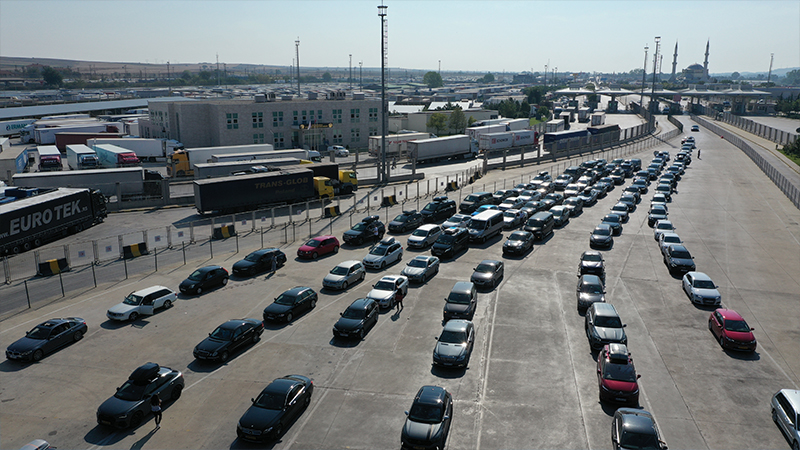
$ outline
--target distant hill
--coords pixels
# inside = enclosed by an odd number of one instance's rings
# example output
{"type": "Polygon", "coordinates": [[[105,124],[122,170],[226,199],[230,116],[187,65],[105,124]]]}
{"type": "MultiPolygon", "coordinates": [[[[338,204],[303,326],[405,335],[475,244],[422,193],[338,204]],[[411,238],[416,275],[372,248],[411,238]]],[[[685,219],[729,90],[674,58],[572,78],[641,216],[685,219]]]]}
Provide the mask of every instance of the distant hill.
{"type": "MultiPolygon", "coordinates": [[[[800,67],[796,67],[792,68],[788,68],[772,69],[772,76],[778,76],[783,77],[789,72],[800,69],[800,67]]],[[[764,77],[768,77],[768,71],[764,71],[762,72],[739,72],[740,76],[744,78],[754,78],[760,75],[764,77]]],[[[722,78],[729,77],[733,72],[724,72],[722,73],[711,73],[710,75],[713,77],[722,78]]]]}

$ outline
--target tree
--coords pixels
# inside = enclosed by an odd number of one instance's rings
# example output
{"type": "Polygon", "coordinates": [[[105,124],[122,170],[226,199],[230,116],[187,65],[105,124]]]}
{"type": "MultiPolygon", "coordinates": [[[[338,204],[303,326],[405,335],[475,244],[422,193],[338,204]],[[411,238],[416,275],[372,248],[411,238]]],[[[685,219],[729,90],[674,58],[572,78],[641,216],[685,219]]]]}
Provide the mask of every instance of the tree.
{"type": "Polygon", "coordinates": [[[493,74],[489,73],[488,73],[483,77],[477,80],[482,83],[490,83],[495,81],[495,78],[493,74]]]}
{"type": "Polygon", "coordinates": [[[323,82],[328,82],[332,81],[332,76],[329,72],[325,72],[322,77],[323,82]]]}
{"type": "Polygon", "coordinates": [[[542,86],[536,86],[523,89],[523,93],[528,97],[528,103],[531,104],[538,105],[542,103],[543,98],[546,93],[546,88],[542,86]]]}
{"type": "Polygon", "coordinates": [[[61,74],[57,71],[51,67],[45,66],[42,71],[42,76],[44,80],[46,85],[57,87],[63,85],[63,78],[61,74]]]}
{"type": "Polygon", "coordinates": [[[550,110],[545,106],[540,106],[537,110],[537,119],[541,120],[544,119],[549,119],[550,115],[550,110]]]}
{"type": "Polygon", "coordinates": [[[423,77],[423,82],[430,88],[434,88],[443,86],[443,81],[439,73],[432,71],[428,71],[423,77]]]}
{"type": "Polygon", "coordinates": [[[738,80],[741,76],[739,72],[733,72],[731,75],[731,79],[734,80],[738,80]]]}
{"type": "Polygon", "coordinates": [[[464,132],[467,125],[467,121],[465,115],[460,107],[456,106],[453,111],[450,115],[448,122],[449,128],[455,131],[456,134],[460,134],[464,132]]]}
{"type": "Polygon", "coordinates": [[[800,84],[800,70],[796,69],[789,72],[785,75],[784,83],[782,84],[793,86],[800,84]]]}
{"type": "Polygon", "coordinates": [[[476,121],[477,123],[477,119],[474,118],[474,116],[470,116],[467,122],[467,125],[468,127],[473,125],[476,121]]]}
{"type": "Polygon", "coordinates": [[[442,113],[433,113],[427,122],[427,127],[436,130],[436,134],[439,135],[443,133],[447,128],[447,124],[448,118],[446,114],[442,113]]]}
{"type": "Polygon", "coordinates": [[[190,71],[188,70],[184,70],[182,73],[180,78],[184,80],[184,81],[188,81],[192,79],[192,75],[190,71]]]}

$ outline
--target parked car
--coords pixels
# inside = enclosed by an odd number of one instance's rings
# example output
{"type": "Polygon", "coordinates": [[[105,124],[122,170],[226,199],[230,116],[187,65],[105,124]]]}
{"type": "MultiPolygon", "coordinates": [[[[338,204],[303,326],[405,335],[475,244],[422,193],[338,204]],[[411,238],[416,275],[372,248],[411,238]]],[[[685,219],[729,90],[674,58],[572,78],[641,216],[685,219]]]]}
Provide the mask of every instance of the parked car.
{"type": "Polygon", "coordinates": [[[800,428],[797,423],[800,423],[800,390],[786,389],[782,389],[773,395],[770,403],[772,416],[773,420],[784,434],[790,443],[793,450],[800,448],[800,428]]]}
{"type": "Polygon", "coordinates": [[[577,273],[578,277],[585,274],[592,274],[598,276],[604,284],[605,282],[605,269],[603,256],[600,252],[594,251],[584,251],[581,256],[579,261],[577,273]]]}
{"type": "Polygon", "coordinates": [[[81,340],[89,328],[84,319],[76,317],[50,319],[41,323],[28,332],[24,336],[7,347],[6,358],[10,360],[39,361],[47,354],[51,353],[68,344],[81,340]]]}
{"type": "Polygon", "coordinates": [[[664,205],[655,203],[651,205],[650,210],[648,216],[648,225],[652,227],[660,220],[667,220],[668,216],[668,212],[666,207],[664,205]]]}
{"type": "Polygon", "coordinates": [[[512,229],[519,228],[525,221],[527,217],[525,213],[520,210],[514,209],[508,209],[503,212],[504,229],[512,229]]]}
{"type": "Polygon", "coordinates": [[[709,317],[708,325],[709,329],[718,341],[722,349],[742,351],[755,352],[757,345],[756,339],[752,331],[755,329],[750,327],[742,317],[735,310],[719,308],[712,312],[709,317]]]}
{"type": "Polygon", "coordinates": [[[433,256],[419,255],[409,261],[406,267],[402,270],[401,274],[408,278],[409,282],[413,282],[422,283],[428,280],[437,274],[438,274],[440,263],[439,258],[433,256]]]}
{"type": "Polygon", "coordinates": [[[262,321],[255,319],[245,319],[229,320],[219,326],[194,348],[193,354],[195,359],[224,362],[228,360],[231,354],[246,345],[257,343],[264,330],[264,325],[262,321]]]}
{"type": "Polygon", "coordinates": [[[209,265],[196,270],[185,280],[179,286],[180,292],[186,294],[193,294],[200,295],[204,292],[216,286],[224,286],[227,284],[229,277],[227,270],[217,265],[209,265]]]}
{"type": "MultiPolygon", "coordinates": [[[[484,205],[480,206],[477,210],[470,215],[470,218],[475,216],[485,211],[490,210],[499,210],[501,209],[497,206],[499,205],[495,205],[491,204],[493,205],[484,205]]],[[[466,225],[468,227],[469,223],[468,221],[466,225]]]]}
{"type": "Polygon", "coordinates": [[[402,259],[403,251],[402,245],[391,236],[380,241],[379,244],[371,248],[367,256],[363,258],[362,262],[366,268],[371,269],[382,270],[388,265],[398,262],[402,259]]]}
{"type": "Polygon", "coordinates": [[[320,256],[331,253],[334,254],[338,253],[340,245],[339,240],[334,236],[328,235],[313,237],[298,249],[297,254],[298,258],[305,258],[316,259],[320,256]]]}
{"type": "Polygon", "coordinates": [[[488,287],[493,288],[497,286],[504,275],[504,265],[502,261],[490,260],[483,260],[475,268],[470,281],[478,287],[488,287]]]}
{"type": "Polygon", "coordinates": [[[362,340],[368,331],[377,324],[379,313],[379,309],[378,304],[374,300],[362,298],[356,300],[342,313],[340,319],[333,325],[333,333],[334,337],[348,338],[353,337],[357,337],[362,340]]]}
{"type": "Polygon", "coordinates": [[[691,127],[691,131],[694,132],[699,132],[699,125],[692,125],[691,127]]]}
{"type": "Polygon", "coordinates": [[[433,365],[444,367],[461,367],[465,368],[468,366],[475,339],[475,334],[473,322],[466,320],[449,320],[444,326],[441,334],[438,338],[433,353],[433,365]]]}
{"type": "Polygon", "coordinates": [[[288,323],[304,312],[314,309],[318,300],[318,295],[311,287],[295,287],[284,292],[276,298],[273,303],[267,306],[263,311],[263,317],[264,321],[280,321],[288,323]]]}
{"type": "Polygon", "coordinates": [[[343,241],[348,244],[355,245],[359,245],[367,241],[379,241],[383,236],[385,232],[385,225],[379,220],[379,216],[375,215],[362,218],[362,221],[356,224],[349,230],[344,233],[343,237],[343,241]]]}
{"type": "Polygon", "coordinates": [[[579,277],[576,290],[577,310],[582,312],[595,302],[605,302],[605,289],[604,282],[599,276],[592,274],[584,274],[579,277]]]}
{"type": "Polygon", "coordinates": [[[609,226],[612,230],[612,236],[620,236],[623,230],[622,220],[620,216],[615,213],[605,215],[601,221],[601,224],[605,224],[609,226]]]}
{"type": "Polygon", "coordinates": [[[415,230],[407,240],[407,246],[410,248],[424,248],[433,244],[443,232],[443,227],[436,224],[424,224],[415,230]]]}
{"type": "Polygon", "coordinates": [[[520,209],[520,211],[524,212],[527,217],[531,217],[536,213],[540,211],[544,210],[544,204],[540,201],[529,201],[524,204],[520,209]]]}
{"type": "Polygon", "coordinates": [[[516,231],[511,233],[503,245],[503,254],[523,254],[533,247],[534,237],[532,233],[527,231],[516,231]]]}
{"type": "Polygon", "coordinates": [[[409,282],[408,278],[403,275],[389,275],[383,277],[374,285],[372,290],[367,294],[367,298],[376,301],[380,308],[391,308],[395,306],[397,292],[401,292],[403,297],[407,294],[409,282]]]}
{"type": "Polygon", "coordinates": [[[153,315],[155,310],[160,309],[170,309],[177,298],[177,294],[172,290],[163,286],[158,285],[132,292],[120,303],[112,307],[107,311],[106,315],[109,319],[118,321],[137,320],[139,316],[149,315],[153,315]]]}
{"type": "Polygon", "coordinates": [[[685,293],[694,304],[707,305],[720,306],[721,302],[721,296],[715,283],[705,273],[692,271],[685,273],[682,279],[682,286],[685,293]]]}
{"type": "Polygon", "coordinates": [[[423,386],[416,395],[409,411],[405,412],[407,417],[401,433],[401,444],[402,448],[425,449],[445,449],[453,413],[453,402],[451,394],[444,388],[436,386],[423,386]]]}
{"type": "Polygon", "coordinates": [[[433,197],[433,201],[429,202],[421,211],[425,223],[428,223],[446,219],[457,212],[457,207],[455,201],[449,199],[445,196],[433,197]]]}
{"type": "Polygon", "coordinates": [[[660,235],[666,232],[674,232],[676,229],[670,220],[663,219],[657,221],[653,227],[654,229],[654,240],[658,241],[660,239],[660,235]]]}
{"type": "Polygon", "coordinates": [[[150,397],[157,394],[163,401],[174,401],[180,398],[185,382],[181,372],[167,367],[162,367],[155,363],[149,362],[134,370],[127,381],[119,387],[114,395],[99,406],[96,415],[98,424],[119,428],[138,427],[147,415],[151,413],[150,397]]]}
{"type": "Polygon", "coordinates": [[[626,223],[629,218],[629,212],[628,205],[622,202],[618,202],[611,208],[610,212],[619,216],[622,223],[626,223]]]}
{"type": "Polygon", "coordinates": [[[613,232],[610,226],[606,223],[598,224],[591,233],[590,231],[590,239],[589,243],[591,248],[611,248],[613,245],[613,232]]]}
{"type": "Polygon", "coordinates": [[[287,426],[294,422],[306,409],[310,403],[314,387],[311,379],[301,375],[288,375],[274,380],[255,398],[250,400],[252,404],[237,423],[237,437],[247,441],[260,442],[279,439],[287,426]]]}
{"type": "Polygon", "coordinates": [[[655,192],[658,194],[662,194],[668,202],[671,202],[672,198],[671,196],[672,192],[672,187],[668,184],[660,184],[655,188],[655,192]]]}
{"type": "Polygon", "coordinates": [[[394,233],[401,233],[418,227],[423,224],[423,218],[421,214],[415,210],[406,210],[394,218],[388,225],[388,231],[394,233]]]}
{"type": "Polygon", "coordinates": [[[536,239],[540,240],[552,233],[555,225],[555,220],[552,212],[548,211],[540,211],[529,218],[523,228],[524,230],[532,233],[536,239]]]}
{"type": "Polygon", "coordinates": [[[526,201],[516,196],[513,197],[510,197],[504,200],[504,202],[498,205],[498,209],[502,211],[511,210],[509,209],[517,210],[523,206],[526,201]]]}
{"type": "Polygon", "coordinates": [[[351,285],[364,280],[366,274],[364,267],[360,261],[350,260],[338,264],[323,278],[323,287],[331,289],[337,289],[346,290],[351,285]]]}
{"type": "Polygon", "coordinates": [[[444,230],[451,227],[459,227],[466,228],[469,221],[471,217],[469,214],[455,214],[445,221],[441,226],[444,230]]]}
{"type": "Polygon", "coordinates": [[[485,204],[489,204],[493,203],[493,197],[492,193],[488,192],[476,192],[466,196],[459,206],[459,210],[461,213],[468,214],[475,211],[478,207],[485,204]]]}
{"type": "Polygon", "coordinates": [[[625,408],[620,408],[615,411],[612,421],[611,438],[614,450],[667,450],[667,444],[663,441],[653,415],[643,409],[625,408]]]}
{"type": "Polygon", "coordinates": [[[570,212],[568,208],[562,204],[563,205],[559,205],[553,206],[550,210],[554,218],[555,226],[562,227],[566,225],[569,221],[570,216],[570,212]]]}
{"type": "Polygon", "coordinates": [[[568,198],[564,201],[563,205],[566,209],[569,217],[573,217],[581,214],[583,210],[584,202],[581,196],[568,198]]]}
{"type": "Polygon", "coordinates": [[[250,276],[270,270],[272,266],[272,259],[276,258],[276,268],[282,267],[288,259],[282,250],[275,248],[267,248],[254,251],[249,254],[243,259],[234,263],[232,270],[233,274],[239,276],[250,276]]]}
{"type": "Polygon", "coordinates": [[[694,258],[683,245],[673,244],[667,247],[663,259],[668,268],[670,273],[684,273],[697,270],[693,260],[694,258]]]}
{"type": "Polygon", "coordinates": [[[600,186],[596,185],[595,187],[584,189],[576,198],[581,200],[584,204],[581,206],[587,207],[592,206],[596,204],[599,198],[605,195],[605,191],[600,186]]]}
{"type": "Polygon", "coordinates": [[[456,282],[448,295],[445,299],[445,305],[443,311],[443,318],[445,322],[452,319],[472,319],[476,308],[477,300],[477,291],[475,285],[471,282],[456,282]]]}
{"type": "Polygon", "coordinates": [[[669,245],[675,244],[679,245],[683,243],[678,234],[671,232],[662,233],[659,239],[659,245],[662,256],[665,254],[669,245]]]}
{"type": "Polygon", "coordinates": [[[626,325],[622,323],[621,318],[612,304],[599,302],[593,303],[587,308],[585,316],[585,331],[591,348],[597,350],[601,349],[605,344],[616,343],[627,344],[627,337],[624,329],[626,325]]]}
{"type": "Polygon", "coordinates": [[[508,189],[502,189],[494,192],[491,203],[497,205],[501,204],[504,200],[511,196],[515,194],[515,191],[508,189]]]}
{"type": "Polygon", "coordinates": [[[469,244],[470,235],[467,228],[457,228],[453,227],[444,230],[434,243],[431,249],[432,256],[433,255],[443,259],[446,258],[453,257],[460,251],[468,248],[469,244]]]}
{"type": "Polygon", "coordinates": [[[545,206],[545,209],[550,209],[554,206],[560,205],[563,203],[564,197],[562,194],[553,192],[548,194],[543,198],[542,202],[545,206]]]}
{"type": "Polygon", "coordinates": [[[637,374],[631,357],[626,345],[617,343],[606,344],[598,355],[597,364],[597,373],[599,388],[599,399],[604,402],[628,404],[632,406],[638,406],[639,394],[638,380],[641,376],[637,374]]]}

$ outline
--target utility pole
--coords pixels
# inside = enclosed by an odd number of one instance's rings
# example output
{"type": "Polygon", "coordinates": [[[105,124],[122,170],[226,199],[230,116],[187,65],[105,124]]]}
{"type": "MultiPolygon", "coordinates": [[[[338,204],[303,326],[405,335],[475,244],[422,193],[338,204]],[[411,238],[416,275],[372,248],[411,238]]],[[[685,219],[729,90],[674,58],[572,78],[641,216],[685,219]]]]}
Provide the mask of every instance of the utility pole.
{"type": "Polygon", "coordinates": [[[644,48],[645,54],[644,58],[643,71],[643,75],[641,92],[640,101],[640,107],[643,108],[644,106],[643,101],[643,97],[646,81],[646,74],[647,70],[646,66],[649,47],[647,43],[644,48]]]}
{"type": "Polygon", "coordinates": [[[771,81],[771,73],[773,65],[774,53],[771,53],[769,69],[768,74],[768,79],[767,83],[770,83],[771,81]]]}
{"type": "Polygon", "coordinates": [[[299,36],[295,42],[296,46],[296,50],[297,80],[297,89],[298,97],[300,94],[300,74],[299,53],[299,45],[300,43],[299,38],[299,36]]]}
{"type": "Polygon", "coordinates": [[[352,93],[352,83],[353,79],[352,64],[352,54],[349,54],[349,80],[350,90],[352,93]]]}
{"type": "Polygon", "coordinates": [[[654,121],[655,107],[655,93],[656,75],[658,71],[658,67],[660,44],[660,36],[656,36],[655,39],[654,59],[653,68],[652,86],[651,95],[651,100],[649,105],[650,117],[650,122],[652,127],[654,121]]]}
{"type": "Polygon", "coordinates": [[[386,31],[386,11],[388,6],[382,4],[378,7],[381,24],[381,169],[379,172],[379,182],[384,182],[388,181],[388,174],[386,168],[386,149],[387,119],[387,111],[388,107],[386,101],[386,42],[387,38],[386,31]]]}
{"type": "Polygon", "coordinates": [[[220,78],[220,73],[219,60],[218,53],[216,53],[216,63],[217,81],[217,86],[220,86],[221,83],[220,78]]]}
{"type": "Polygon", "coordinates": [[[363,67],[363,61],[359,61],[359,88],[362,89],[363,83],[362,71],[363,67]]]}

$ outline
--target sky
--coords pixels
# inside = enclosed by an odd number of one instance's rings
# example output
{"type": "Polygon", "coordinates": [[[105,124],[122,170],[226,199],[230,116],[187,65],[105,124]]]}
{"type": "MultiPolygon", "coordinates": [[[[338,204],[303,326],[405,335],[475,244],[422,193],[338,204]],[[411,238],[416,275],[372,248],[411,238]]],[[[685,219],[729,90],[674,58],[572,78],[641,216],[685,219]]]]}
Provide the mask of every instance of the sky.
{"type": "MultiPolygon", "coordinates": [[[[504,72],[543,71],[546,64],[560,72],[626,72],[643,66],[645,45],[649,47],[647,69],[651,72],[656,35],[662,37],[662,73],[671,73],[674,48],[678,42],[678,71],[693,63],[703,63],[706,41],[710,40],[709,72],[766,72],[774,52],[773,69],[800,67],[800,0],[764,1],[756,0],[674,1],[644,0],[614,1],[541,0],[535,1],[435,1],[385,0],[388,26],[388,67],[429,70],[455,71],[504,72]]],[[[290,66],[295,58],[295,41],[299,38],[300,66],[348,68],[351,54],[353,67],[380,67],[381,25],[377,7],[381,1],[251,0],[247,1],[95,0],[0,0],[0,56],[34,57],[116,62],[183,63],[214,62],[218,53],[220,62],[290,66]]]]}

